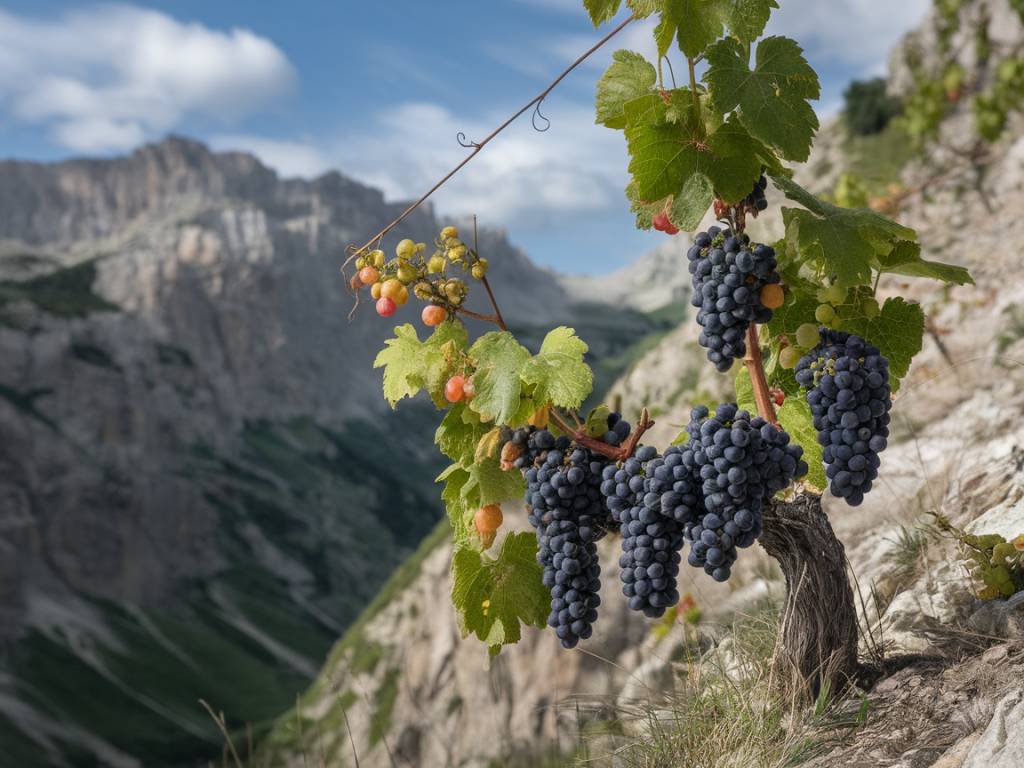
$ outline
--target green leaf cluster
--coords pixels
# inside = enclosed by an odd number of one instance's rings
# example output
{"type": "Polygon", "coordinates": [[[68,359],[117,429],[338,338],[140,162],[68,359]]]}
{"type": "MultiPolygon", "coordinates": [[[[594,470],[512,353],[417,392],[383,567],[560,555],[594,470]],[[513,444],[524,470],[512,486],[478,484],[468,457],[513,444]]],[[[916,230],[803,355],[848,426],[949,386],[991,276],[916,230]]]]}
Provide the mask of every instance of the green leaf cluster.
{"type": "Polygon", "coordinates": [[[463,637],[473,634],[488,645],[492,655],[498,653],[503,645],[517,643],[521,637],[520,623],[543,628],[548,614],[550,595],[542,583],[542,569],[536,558],[536,539],[531,533],[507,533],[496,558],[470,548],[460,548],[454,554],[452,564],[452,601],[460,615],[460,625],[463,637]]]}
{"type": "Polygon", "coordinates": [[[538,354],[533,356],[507,331],[488,333],[478,339],[468,352],[475,365],[476,396],[469,406],[483,421],[512,426],[522,425],[539,408],[549,403],[562,408],[578,408],[591,393],[593,385],[593,373],[584,360],[588,347],[571,328],[560,327],[551,331],[544,340],[538,354]]]}
{"type": "Polygon", "coordinates": [[[385,348],[377,355],[373,368],[384,368],[383,381],[384,396],[393,408],[402,398],[413,397],[422,390],[426,390],[437,407],[445,407],[444,387],[447,380],[453,375],[460,353],[465,350],[468,337],[464,326],[457,322],[446,322],[437,327],[425,341],[420,341],[416,330],[410,323],[395,328],[395,336],[385,341],[385,348]]]}

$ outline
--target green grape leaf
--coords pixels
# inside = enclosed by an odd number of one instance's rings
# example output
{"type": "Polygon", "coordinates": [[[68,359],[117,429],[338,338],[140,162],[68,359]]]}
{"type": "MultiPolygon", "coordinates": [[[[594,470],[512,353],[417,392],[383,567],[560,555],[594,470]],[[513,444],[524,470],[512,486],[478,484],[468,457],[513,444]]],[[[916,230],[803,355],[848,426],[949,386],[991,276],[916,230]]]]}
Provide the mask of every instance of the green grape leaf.
{"type": "Polygon", "coordinates": [[[742,409],[746,410],[752,414],[757,414],[757,408],[752,379],[746,366],[741,366],[738,370],[734,383],[736,398],[735,402],[742,409]]]}
{"type": "Polygon", "coordinates": [[[465,347],[467,336],[465,328],[461,323],[450,322],[439,325],[426,341],[420,342],[416,329],[410,324],[395,327],[395,338],[386,340],[385,347],[377,356],[373,368],[384,368],[383,383],[384,395],[393,408],[402,398],[415,396],[421,389],[426,388],[437,406],[447,405],[443,398],[443,386],[453,371],[453,361],[457,356],[457,351],[465,347]]]}
{"type": "Polygon", "coordinates": [[[787,256],[792,256],[798,253],[806,260],[810,260],[817,269],[834,275],[838,284],[844,287],[871,284],[872,267],[879,252],[888,252],[900,240],[917,240],[914,231],[870,210],[842,208],[820,200],[787,177],[773,173],[773,181],[790,199],[803,205],[807,210],[783,208],[783,216],[786,227],[787,256]]]}
{"type": "Polygon", "coordinates": [[[761,36],[769,19],[772,9],[777,9],[779,6],[776,0],[714,0],[732,35],[744,43],[749,44],[761,36]]]}
{"type": "Polygon", "coordinates": [[[799,243],[800,252],[821,268],[834,275],[837,284],[844,287],[870,284],[872,277],[871,264],[876,252],[870,240],[866,240],[858,229],[832,219],[820,219],[807,211],[783,207],[783,215],[787,234],[799,243]]]}
{"type": "Polygon", "coordinates": [[[714,192],[711,181],[704,174],[696,173],[687,179],[682,189],[674,198],[669,213],[669,217],[674,226],[685,231],[693,231],[698,227],[714,200],[714,192]]]}
{"type": "Polygon", "coordinates": [[[665,0],[626,0],[627,5],[637,19],[643,19],[663,9],[665,0]]]}
{"type": "Polygon", "coordinates": [[[823,450],[817,438],[817,431],[814,426],[810,407],[803,397],[789,396],[777,410],[779,423],[795,443],[799,444],[804,450],[803,458],[808,463],[808,473],[803,481],[821,491],[828,487],[823,464],[823,450]]]}
{"type": "Polygon", "coordinates": [[[880,314],[870,321],[862,318],[843,322],[843,330],[859,335],[876,346],[889,361],[891,386],[894,391],[898,389],[901,380],[907,374],[913,357],[922,350],[925,321],[924,312],[919,304],[907,302],[902,298],[888,298],[881,308],[880,314]]]}
{"type": "Polygon", "coordinates": [[[889,253],[877,257],[877,265],[881,273],[891,273],[914,277],[923,277],[959,285],[973,285],[974,281],[967,269],[958,266],[921,259],[921,247],[918,243],[910,241],[899,241],[889,253]]]}
{"type": "Polygon", "coordinates": [[[393,409],[402,398],[415,396],[423,387],[425,383],[421,363],[421,355],[423,344],[419,339],[415,328],[410,323],[395,328],[395,337],[385,341],[385,348],[377,355],[373,368],[384,368],[383,379],[383,391],[385,397],[393,409]]]}
{"type": "Polygon", "coordinates": [[[813,136],[818,127],[818,120],[808,101],[819,98],[820,88],[817,75],[804,58],[801,47],[794,41],[783,37],[768,37],[757,45],[755,69],[750,70],[742,44],[734,38],[726,38],[712,45],[707,52],[709,67],[704,76],[717,109],[724,114],[739,108],[740,119],[751,135],[776,148],[789,160],[803,161],[808,158],[813,136]]]}
{"type": "Polygon", "coordinates": [[[530,533],[507,533],[496,559],[467,546],[457,548],[452,559],[452,602],[459,614],[463,637],[474,634],[488,645],[492,655],[498,653],[503,645],[517,643],[521,637],[521,624],[538,627],[544,627],[550,606],[550,594],[542,581],[543,571],[536,559],[537,545],[535,536],[530,533]]]}
{"type": "Polygon", "coordinates": [[[462,360],[462,353],[468,344],[468,333],[462,322],[445,322],[438,326],[424,344],[422,363],[424,371],[424,385],[437,408],[445,408],[450,405],[444,395],[444,388],[449,378],[459,372],[462,360]]]}
{"type": "Polygon", "coordinates": [[[608,430],[607,420],[611,413],[609,407],[605,405],[600,405],[592,410],[585,420],[585,426],[586,432],[590,437],[599,438],[603,436],[608,430]]]}
{"type": "Polygon", "coordinates": [[[597,27],[613,18],[618,11],[621,4],[621,0],[583,0],[583,4],[589,15],[594,26],[597,27]]]}
{"type": "Polygon", "coordinates": [[[534,398],[541,403],[550,402],[559,407],[578,408],[591,393],[593,385],[593,373],[583,359],[589,347],[580,339],[572,328],[560,327],[548,333],[538,354],[528,361],[522,371],[522,380],[534,388],[534,398]]]}
{"type": "Polygon", "coordinates": [[[441,495],[453,533],[453,537],[456,544],[468,541],[471,534],[473,517],[480,504],[468,503],[463,494],[463,490],[470,479],[470,473],[458,464],[453,464],[438,477],[436,482],[444,482],[445,486],[441,495]]]}
{"type": "Polygon", "coordinates": [[[785,303],[774,311],[772,318],[767,325],[773,339],[785,334],[789,338],[790,342],[795,344],[795,337],[797,329],[803,324],[808,323],[818,324],[814,316],[817,307],[819,303],[815,297],[804,294],[790,294],[785,303]]]}
{"type": "Polygon", "coordinates": [[[476,447],[488,428],[479,421],[479,417],[467,409],[465,403],[458,403],[450,408],[435,432],[435,442],[441,451],[453,461],[466,466],[473,463],[476,447]]]}
{"type": "Polygon", "coordinates": [[[694,59],[723,34],[723,25],[721,17],[717,10],[713,7],[715,3],[704,0],[667,0],[663,21],[673,26],[677,31],[679,46],[686,58],[694,59]]]}
{"type": "Polygon", "coordinates": [[[520,344],[510,332],[489,332],[480,337],[468,351],[477,366],[474,375],[476,394],[469,407],[487,421],[494,420],[498,425],[509,423],[519,409],[522,390],[521,373],[530,357],[529,351],[520,344]]]}
{"type": "Polygon", "coordinates": [[[714,158],[705,171],[712,181],[715,191],[724,202],[731,204],[739,203],[750,194],[761,174],[762,163],[761,156],[765,153],[765,149],[761,143],[752,138],[745,128],[735,118],[731,118],[708,138],[708,146],[714,158]]]}
{"type": "Polygon", "coordinates": [[[834,220],[849,227],[862,229],[870,233],[875,240],[894,242],[900,240],[917,241],[917,235],[915,231],[871,210],[843,208],[824,201],[809,192],[786,175],[772,172],[771,176],[773,183],[784,193],[787,198],[801,205],[812,213],[819,217],[834,220]]]}
{"type": "Polygon", "coordinates": [[[643,55],[627,50],[618,50],[613,55],[613,62],[598,82],[596,100],[596,122],[612,129],[624,129],[626,125],[624,107],[627,102],[651,93],[657,80],[657,74],[654,68],[643,55]]]}
{"type": "Polygon", "coordinates": [[[631,159],[629,170],[633,175],[636,195],[645,200],[657,200],[672,195],[683,198],[678,212],[696,215],[694,208],[703,207],[702,215],[706,210],[707,190],[701,179],[693,179],[699,174],[711,182],[713,192],[728,202],[738,202],[749,194],[761,172],[763,155],[770,154],[762,144],[751,136],[738,121],[731,119],[718,127],[710,137],[706,137],[704,125],[694,122],[692,112],[679,112],[680,123],[668,122],[668,107],[660,97],[653,95],[628,102],[625,107],[627,123],[626,133],[631,159]]]}
{"type": "Polygon", "coordinates": [[[703,148],[703,127],[693,122],[692,116],[683,123],[668,123],[665,118],[666,106],[659,96],[652,95],[626,103],[625,111],[627,120],[626,134],[631,160],[628,168],[637,185],[636,193],[642,200],[658,200],[679,192],[691,175],[704,170],[704,166],[710,164],[711,157],[703,148]]]}
{"type": "Polygon", "coordinates": [[[463,500],[476,502],[474,508],[522,498],[526,490],[526,483],[520,471],[502,471],[497,457],[491,457],[467,467],[470,477],[462,489],[463,500]]]}

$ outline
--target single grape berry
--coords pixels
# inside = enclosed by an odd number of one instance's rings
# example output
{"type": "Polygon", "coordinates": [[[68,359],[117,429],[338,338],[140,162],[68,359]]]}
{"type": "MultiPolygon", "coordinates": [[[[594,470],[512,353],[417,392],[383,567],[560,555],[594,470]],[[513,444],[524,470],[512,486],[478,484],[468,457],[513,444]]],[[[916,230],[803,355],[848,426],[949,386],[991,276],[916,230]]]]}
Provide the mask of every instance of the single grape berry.
{"type": "Polygon", "coordinates": [[[817,346],[820,341],[820,333],[817,325],[810,323],[805,323],[798,327],[796,334],[797,345],[802,348],[809,349],[817,346]]]}
{"type": "Polygon", "coordinates": [[[452,226],[446,226],[440,231],[440,236],[442,240],[446,240],[456,238],[458,238],[458,231],[456,227],[452,226]]]}
{"type": "Polygon", "coordinates": [[[833,322],[836,316],[834,308],[828,304],[820,304],[815,311],[815,319],[823,325],[827,325],[833,322]]]}
{"type": "Polygon", "coordinates": [[[395,314],[397,307],[396,303],[390,297],[382,297],[377,300],[375,307],[378,314],[383,317],[389,317],[395,314]]]}
{"type": "Polygon", "coordinates": [[[371,295],[374,300],[379,300],[382,296],[382,289],[383,285],[381,282],[377,282],[372,285],[371,290],[371,295]]]}
{"type": "Polygon", "coordinates": [[[785,298],[785,293],[781,286],[777,284],[770,283],[764,286],[760,294],[761,303],[767,308],[772,310],[777,309],[783,305],[785,298]]]}
{"type": "Polygon", "coordinates": [[[464,396],[464,391],[465,377],[461,375],[454,375],[446,382],[445,389],[445,397],[448,402],[452,403],[456,403],[462,400],[464,396]]]}
{"type": "Polygon", "coordinates": [[[503,515],[499,505],[494,504],[485,506],[477,510],[474,517],[474,524],[477,532],[482,534],[489,533],[493,533],[501,527],[503,520],[503,515]]]}
{"type": "Polygon", "coordinates": [[[471,376],[463,383],[463,399],[467,402],[475,398],[476,394],[475,384],[471,376]]]}
{"type": "Polygon", "coordinates": [[[655,229],[663,232],[669,235],[676,235],[680,230],[673,225],[668,215],[664,210],[652,216],[652,224],[655,229]]]}
{"type": "Polygon", "coordinates": [[[779,358],[779,362],[782,368],[787,370],[794,369],[798,363],[802,355],[796,347],[788,346],[781,350],[779,358]]]}
{"type": "Polygon", "coordinates": [[[415,243],[409,239],[404,239],[399,242],[396,248],[396,254],[401,259],[410,259],[415,255],[417,248],[415,243]]]}
{"type": "Polygon", "coordinates": [[[421,318],[424,324],[429,327],[435,327],[444,322],[447,317],[447,312],[443,307],[436,305],[426,305],[421,312],[421,318]]]}
{"type": "Polygon", "coordinates": [[[773,402],[776,407],[780,407],[784,404],[786,397],[784,391],[778,388],[771,388],[769,393],[773,402]]]}
{"type": "Polygon", "coordinates": [[[359,272],[359,277],[363,285],[374,285],[379,279],[379,272],[374,266],[365,266],[359,272]]]}

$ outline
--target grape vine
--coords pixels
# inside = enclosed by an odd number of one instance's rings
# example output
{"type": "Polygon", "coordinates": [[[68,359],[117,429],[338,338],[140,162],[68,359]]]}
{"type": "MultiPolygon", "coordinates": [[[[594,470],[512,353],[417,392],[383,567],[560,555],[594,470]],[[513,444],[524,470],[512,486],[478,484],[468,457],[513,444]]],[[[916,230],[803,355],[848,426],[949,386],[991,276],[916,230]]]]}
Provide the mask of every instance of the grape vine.
{"type": "MultiPolygon", "coordinates": [[[[720,582],[729,579],[740,550],[756,542],[779,495],[831,493],[857,505],[881,469],[891,398],[921,347],[925,319],[921,307],[898,296],[879,297],[879,279],[887,273],[962,285],[972,280],[964,269],[924,259],[914,231],[872,211],[832,206],[798,185],[786,163],[807,160],[818,124],[811,102],[819,97],[818,77],[795,40],[763,34],[775,0],[625,0],[631,15],[486,140],[414,205],[351,256],[353,291],[368,291],[383,318],[414,297],[423,302],[424,340],[412,324],[399,325],[374,363],[383,370],[383,393],[392,406],[423,391],[444,414],[434,440],[453,464],[438,477],[454,538],[452,597],[464,634],[474,634],[494,652],[520,638],[523,625],[550,627],[568,649],[591,636],[600,601],[599,538],[620,533],[619,580],[630,608],[658,618],[680,601],[677,580],[683,558],[720,582]],[[432,245],[400,240],[390,260],[381,246],[386,235],[520,114],[543,100],[567,73],[634,19],[655,16],[656,63],[633,51],[618,50],[596,88],[596,123],[623,133],[631,178],[625,194],[640,227],[672,235],[696,230],[710,210],[719,223],[696,235],[688,255],[700,341],[717,370],[735,373],[736,402],[694,411],[687,433],[663,452],[640,442],[653,423],[644,408],[634,428],[603,405],[584,415],[579,411],[594,389],[587,344],[569,327],[553,328],[535,353],[522,345],[506,324],[488,278],[488,260],[452,226],[443,228],[432,245]],[[776,243],[753,243],[744,231],[747,219],[767,210],[769,185],[793,204],[781,208],[787,236],[776,243]],[[690,84],[666,88],[661,64],[681,55],[690,84]],[[466,308],[476,285],[484,290],[493,312],[485,314],[466,308]],[[472,339],[464,317],[498,327],[472,339]],[[521,507],[532,531],[504,523],[521,507]]],[[[596,27],[616,17],[623,0],[583,0],[596,27]]]]}

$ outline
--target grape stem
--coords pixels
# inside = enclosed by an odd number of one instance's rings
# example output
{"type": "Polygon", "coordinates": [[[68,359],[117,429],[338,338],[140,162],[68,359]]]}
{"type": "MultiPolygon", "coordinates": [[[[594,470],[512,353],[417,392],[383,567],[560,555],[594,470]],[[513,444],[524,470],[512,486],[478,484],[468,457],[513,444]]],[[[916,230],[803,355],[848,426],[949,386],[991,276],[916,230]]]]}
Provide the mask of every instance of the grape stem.
{"type": "Polygon", "coordinates": [[[616,462],[621,462],[633,456],[641,438],[655,423],[651,418],[647,408],[642,408],[639,421],[624,443],[620,446],[616,447],[588,435],[584,427],[574,428],[556,410],[552,409],[551,418],[563,433],[570,437],[579,446],[606,457],[616,462]]]}
{"type": "Polygon", "coordinates": [[[350,249],[350,254],[342,267],[342,271],[356,258],[363,254],[403,221],[454,176],[490,143],[498,135],[529,109],[539,104],[574,70],[583,62],[631,23],[636,17],[631,15],[590,48],[582,54],[539,94],[517,111],[483,140],[467,144],[473,149],[468,155],[418,199],[410,205],[395,219],[359,249],[350,249]]]}
{"type": "Polygon", "coordinates": [[[770,394],[763,365],[763,361],[756,323],[751,323],[748,328],[747,335],[747,350],[743,361],[747,367],[753,386],[755,400],[759,416],[778,428],[779,424],[773,401],[770,394]]]}

